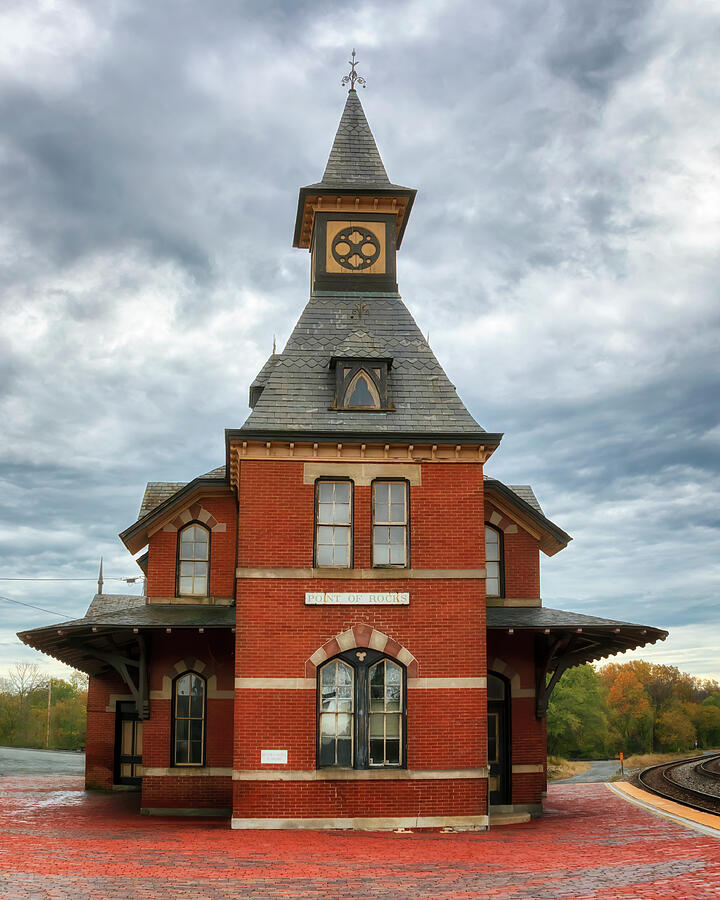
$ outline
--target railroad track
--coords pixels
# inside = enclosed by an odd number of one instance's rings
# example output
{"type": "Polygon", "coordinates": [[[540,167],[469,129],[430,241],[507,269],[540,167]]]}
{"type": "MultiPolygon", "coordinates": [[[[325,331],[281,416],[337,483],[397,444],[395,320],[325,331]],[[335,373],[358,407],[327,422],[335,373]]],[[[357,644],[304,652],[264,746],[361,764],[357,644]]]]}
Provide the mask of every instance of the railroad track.
{"type": "Polygon", "coordinates": [[[695,809],[720,815],[720,753],[709,756],[702,756],[651,766],[641,771],[637,777],[640,786],[654,794],[695,809]]]}

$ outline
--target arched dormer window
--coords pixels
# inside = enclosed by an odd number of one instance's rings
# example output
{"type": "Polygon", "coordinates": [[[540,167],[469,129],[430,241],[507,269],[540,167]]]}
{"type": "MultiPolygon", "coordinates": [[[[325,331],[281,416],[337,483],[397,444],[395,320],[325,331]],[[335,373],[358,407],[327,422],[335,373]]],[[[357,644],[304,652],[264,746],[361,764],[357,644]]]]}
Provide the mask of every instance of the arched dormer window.
{"type": "Polygon", "coordinates": [[[186,672],[179,675],[174,681],[173,700],[173,737],[172,758],[174,766],[203,766],[205,754],[206,688],[205,678],[194,672],[186,672]]]}
{"type": "Polygon", "coordinates": [[[504,567],[502,533],[493,526],[485,524],[486,575],[486,597],[504,597],[504,567]]]}
{"type": "Polygon", "coordinates": [[[370,409],[379,409],[381,405],[378,391],[366,370],[360,369],[354,376],[348,386],[345,393],[345,405],[347,408],[370,409]]]}
{"type": "Polygon", "coordinates": [[[388,391],[387,387],[388,373],[392,363],[392,359],[348,358],[333,357],[330,364],[336,375],[335,394],[333,408],[355,411],[389,411],[393,408],[388,404],[388,391]]]}
{"type": "Polygon", "coordinates": [[[183,528],[179,533],[178,540],[177,586],[178,596],[209,596],[209,574],[210,532],[206,527],[197,523],[192,523],[183,528]]]}

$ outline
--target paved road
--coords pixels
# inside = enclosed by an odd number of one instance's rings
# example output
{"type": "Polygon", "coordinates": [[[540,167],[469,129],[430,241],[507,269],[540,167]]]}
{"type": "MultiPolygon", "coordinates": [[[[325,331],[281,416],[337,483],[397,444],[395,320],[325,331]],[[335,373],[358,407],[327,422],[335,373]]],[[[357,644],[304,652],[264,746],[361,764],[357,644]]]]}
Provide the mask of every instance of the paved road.
{"type": "Polygon", "coordinates": [[[17,775],[84,775],[85,754],[80,752],[54,751],[13,748],[0,746],[0,776],[17,775]]]}
{"type": "Polygon", "coordinates": [[[598,761],[593,761],[590,768],[584,772],[570,778],[553,781],[552,784],[565,784],[606,782],[619,773],[619,764],[618,760],[602,760],[598,761]]]}

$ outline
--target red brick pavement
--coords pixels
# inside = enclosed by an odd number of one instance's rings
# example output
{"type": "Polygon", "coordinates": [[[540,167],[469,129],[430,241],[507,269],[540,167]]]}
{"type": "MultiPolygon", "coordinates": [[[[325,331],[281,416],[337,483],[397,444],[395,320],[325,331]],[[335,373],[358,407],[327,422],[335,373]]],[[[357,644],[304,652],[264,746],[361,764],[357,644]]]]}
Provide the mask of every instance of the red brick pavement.
{"type": "Polygon", "coordinates": [[[568,785],[551,788],[544,818],[524,825],[497,828],[489,833],[390,833],[233,831],[221,820],[140,817],[136,795],[84,794],[80,778],[0,778],[0,897],[4,900],[218,900],[266,898],[311,898],[315,900],[349,900],[353,898],[391,898],[395,900],[489,898],[496,900],[552,900],[556,898],[619,900],[675,898],[720,898],[720,841],[647,813],[610,793],[603,785],[568,785]]]}

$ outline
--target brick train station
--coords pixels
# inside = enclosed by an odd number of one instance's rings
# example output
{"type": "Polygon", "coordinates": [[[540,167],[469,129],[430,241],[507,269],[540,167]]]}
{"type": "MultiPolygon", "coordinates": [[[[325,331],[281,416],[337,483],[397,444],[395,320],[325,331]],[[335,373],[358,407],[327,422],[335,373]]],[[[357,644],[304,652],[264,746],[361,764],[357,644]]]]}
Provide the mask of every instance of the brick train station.
{"type": "Polygon", "coordinates": [[[540,555],[552,556],[566,548],[571,536],[545,515],[530,486],[504,484],[484,471],[502,437],[483,429],[464,405],[397,291],[396,264],[417,191],[390,182],[355,90],[350,90],[322,180],[300,189],[293,244],[310,252],[310,297],[283,351],[273,353],[249,387],[250,416],[225,431],[225,464],[186,483],[149,482],[137,520],[119,535],[147,578],[144,597],[97,593],[83,618],[21,633],[23,642],[90,674],[85,787],[141,791],[141,810],[148,814],[225,816],[233,828],[487,828],[493,816],[539,816],[546,789],[545,711],[551,691],[566,668],[665,638],[660,629],[547,608],[541,603],[540,555]]]}

